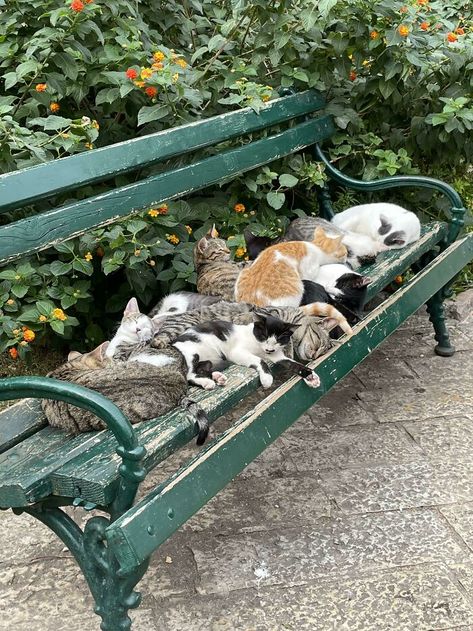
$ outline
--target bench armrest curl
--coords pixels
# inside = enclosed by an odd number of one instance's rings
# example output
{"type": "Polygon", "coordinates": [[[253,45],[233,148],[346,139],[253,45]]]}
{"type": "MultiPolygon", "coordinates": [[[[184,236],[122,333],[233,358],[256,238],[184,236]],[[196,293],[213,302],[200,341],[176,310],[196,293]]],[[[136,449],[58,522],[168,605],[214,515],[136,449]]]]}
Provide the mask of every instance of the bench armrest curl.
{"type": "Polygon", "coordinates": [[[351,189],[369,192],[398,187],[412,187],[425,188],[437,191],[441,193],[447,197],[451,203],[449,225],[449,230],[446,242],[449,244],[456,240],[460,231],[464,225],[464,218],[466,211],[463,200],[456,190],[448,184],[440,180],[428,177],[420,176],[394,176],[372,181],[362,181],[345,175],[333,166],[318,144],[314,146],[314,156],[323,163],[329,176],[339,183],[351,189]]]}
{"type": "Polygon", "coordinates": [[[105,423],[107,427],[114,435],[118,443],[117,453],[123,461],[119,467],[120,485],[111,511],[116,515],[124,511],[132,504],[139,484],[147,474],[141,464],[146,452],[145,448],[139,444],[131,423],[121,410],[111,401],[99,393],[88,388],[75,384],[48,377],[33,377],[13,377],[0,380],[0,400],[9,400],[29,397],[59,400],[94,413],[105,423]]]}

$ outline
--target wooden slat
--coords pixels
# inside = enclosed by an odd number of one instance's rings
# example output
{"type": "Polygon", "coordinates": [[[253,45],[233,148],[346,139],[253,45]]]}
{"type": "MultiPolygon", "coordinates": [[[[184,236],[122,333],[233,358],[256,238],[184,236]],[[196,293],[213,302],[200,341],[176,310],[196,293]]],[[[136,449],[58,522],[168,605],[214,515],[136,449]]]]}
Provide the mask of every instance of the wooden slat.
{"type": "Polygon", "coordinates": [[[332,135],[334,129],[331,117],[326,116],[310,120],[267,138],[222,153],[181,168],[149,178],[143,181],[31,217],[0,228],[0,249],[2,261],[7,261],[25,254],[29,254],[81,233],[93,227],[114,221],[123,216],[139,211],[148,206],[188,194],[226,180],[231,177],[305,148],[320,139],[332,135]]]}
{"type": "Polygon", "coordinates": [[[122,572],[126,574],[134,569],[221,489],[263,451],[307,409],[319,399],[377,346],[396,330],[398,326],[456,274],[473,258],[473,234],[453,244],[430,264],[407,285],[372,312],[356,329],[356,334],[313,364],[323,383],[319,389],[309,389],[300,378],[292,378],[270,395],[252,411],[217,438],[166,482],[150,493],[140,502],[108,527],[106,533],[109,547],[117,558],[122,572]]]}
{"type": "Polygon", "coordinates": [[[372,281],[368,287],[367,296],[367,300],[369,300],[390,283],[397,276],[401,274],[405,271],[424,254],[430,250],[446,236],[448,232],[448,226],[446,223],[435,222],[421,226],[422,230],[420,239],[413,243],[399,250],[390,250],[379,255],[376,263],[359,270],[364,274],[371,277],[372,281]]]}
{"type": "Polygon", "coordinates": [[[33,399],[25,399],[14,404],[3,411],[0,415],[0,454],[9,449],[29,436],[37,432],[46,425],[46,421],[42,413],[39,400],[33,399]]]}
{"type": "Polygon", "coordinates": [[[326,104],[321,94],[313,90],[309,90],[296,95],[280,98],[270,102],[257,114],[250,108],[224,114],[102,148],[0,176],[0,212],[4,212],[54,195],[62,191],[71,190],[161,161],[271,126],[321,109],[326,104]]]}

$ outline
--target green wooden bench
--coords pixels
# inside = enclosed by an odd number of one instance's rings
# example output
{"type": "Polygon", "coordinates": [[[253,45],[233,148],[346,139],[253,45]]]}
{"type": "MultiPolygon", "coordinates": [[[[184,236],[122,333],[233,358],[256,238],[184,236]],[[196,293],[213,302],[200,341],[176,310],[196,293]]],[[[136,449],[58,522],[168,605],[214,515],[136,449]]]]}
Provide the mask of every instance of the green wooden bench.
{"type": "MultiPolygon", "coordinates": [[[[131,171],[184,155],[183,166],[161,171],[157,175],[0,227],[0,259],[2,263],[31,253],[154,204],[187,195],[294,152],[310,149],[336,182],[356,190],[375,191],[398,186],[425,187],[445,194],[451,205],[449,220],[424,226],[420,240],[405,249],[387,253],[368,271],[374,282],[369,286],[369,298],[410,267],[416,274],[355,327],[355,333],[314,363],[323,385],[310,390],[300,378],[294,376],[202,449],[170,478],[133,506],[138,485],[153,468],[196,436],[195,420],[184,410],[177,409],[160,418],[132,427],[122,412],[103,396],[81,387],[42,377],[11,378],[0,380],[0,400],[24,399],[0,414],[0,508],[32,514],[57,534],[75,557],[89,585],[105,631],[130,629],[129,609],[139,606],[140,595],[133,589],[146,571],[151,553],[296,420],[425,302],[428,308],[441,355],[453,354],[445,324],[442,303],[452,279],[473,257],[473,235],[458,239],[465,210],[459,195],[446,183],[423,177],[393,177],[374,182],[360,182],[344,176],[331,166],[317,144],[334,134],[332,119],[323,113],[324,99],[313,90],[272,100],[258,115],[249,108],[5,175],[0,177],[0,210],[7,211],[131,171]],[[108,431],[71,436],[47,426],[39,406],[39,398],[56,398],[93,411],[107,423],[108,431]],[[82,531],[61,507],[70,505],[104,509],[111,517],[91,517],[82,531]],[[192,152],[243,136],[247,142],[230,149],[216,148],[214,155],[188,159],[192,152]]],[[[256,372],[235,365],[228,370],[229,386],[216,393],[197,391],[193,394],[213,421],[258,387],[256,372]]],[[[320,206],[326,218],[332,215],[328,188],[319,193],[320,206]]]]}

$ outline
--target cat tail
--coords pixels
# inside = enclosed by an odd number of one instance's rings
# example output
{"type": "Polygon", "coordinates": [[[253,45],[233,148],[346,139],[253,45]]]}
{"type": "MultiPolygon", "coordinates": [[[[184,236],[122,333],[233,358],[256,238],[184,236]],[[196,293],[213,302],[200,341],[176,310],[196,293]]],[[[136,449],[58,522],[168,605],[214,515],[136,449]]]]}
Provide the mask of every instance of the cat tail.
{"type": "Polygon", "coordinates": [[[209,432],[209,420],[206,413],[195,401],[188,397],[186,397],[181,400],[181,406],[193,416],[198,429],[198,433],[196,443],[199,446],[204,444],[209,432]]]}
{"type": "Polygon", "coordinates": [[[348,335],[352,335],[353,331],[348,322],[341,312],[331,305],[327,303],[319,302],[315,302],[299,307],[306,315],[328,317],[334,319],[339,327],[348,335]]]}

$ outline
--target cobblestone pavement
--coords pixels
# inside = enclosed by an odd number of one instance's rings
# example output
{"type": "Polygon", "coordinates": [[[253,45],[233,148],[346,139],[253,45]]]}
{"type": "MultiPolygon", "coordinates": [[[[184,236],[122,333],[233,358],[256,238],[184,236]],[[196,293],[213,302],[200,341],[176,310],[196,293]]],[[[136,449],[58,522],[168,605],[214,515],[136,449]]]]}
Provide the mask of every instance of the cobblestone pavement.
{"type": "MultiPolygon", "coordinates": [[[[134,631],[372,631],[473,630],[473,317],[450,323],[457,354],[448,360],[434,356],[431,328],[424,314],[417,314],[313,408],[163,546],[153,557],[150,570],[140,584],[144,603],[133,613],[134,631]]],[[[1,629],[20,631],[98,631],[99,623],[83,579],[67,550],[40,524],[28,517],[1,513],[0,520],[1,561],[0,570],[1,629]]],[[[145,492],[176,465],[174,460],[146,482],[145,492]]]]}

